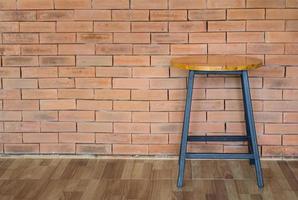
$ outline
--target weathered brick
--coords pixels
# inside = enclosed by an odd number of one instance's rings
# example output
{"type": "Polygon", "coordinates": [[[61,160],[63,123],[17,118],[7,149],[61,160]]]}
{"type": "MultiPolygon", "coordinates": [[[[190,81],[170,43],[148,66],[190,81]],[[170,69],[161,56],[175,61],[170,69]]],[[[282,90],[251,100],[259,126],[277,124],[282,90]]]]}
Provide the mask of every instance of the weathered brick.
{"type": "Polygon", "coordinates": [[[206,24],[205,22],[195,21],[191,21],[187,22],[170,22],[169,25],[169,31],[172,32],[205,32],[206,30],[206,24]]]}
{"type": "Polygon", "coordinates": [[[38,34],[34,33],[4,33],[3,36],[3,43],[13,44],[14,43],[18,44],[33,43],[38,43],[38,34]]]}
{"type": "Polygon", "coordinates": [[[167,32],[168,30],[168,23],[166,22],[132,22],[131,26],[132,32],[167,32]]]}
{"type": "Polygon", "coordinates": [[[185,10],[150,10],[150,20],[153,21],[171,21],[186,20],[187,18],[187,11],[185,10]]]}
{"type": "Polygon", "coordinates": [[[75,65],[75,57],[73,56],[40,56],[39,59],[40,65],[45,66],[64,66],[75,65]]]}
{"type": "Polygon", "coordinates": [[[75,40],[76,36],[75,33],[41,33],[40,36],[40,43],[74,43],[76,39],[75,40]]]}
{"type": "MultiPolygon", "coordinates": [[[[112,41],[112,34],[110,33],[77,33],[77,41],[80,43],[111,43],[112,41]]],[[[70,43],[69,41],[68,43],[70,43]]]]}
{"type": "Polygon", "coordinates": [[[83,155],[90,154],[97,154],[95,155],[101,154],[105,154],[105,155],[113,153],[112,152],[112,150],[111,145],[101,144],[91,144],[93,145],[87,144],[77,144],[76,147],[76,153],[79,154],[85,154],[83,155]]]}
{"type": "Polygon", "coordinates": [[[94,31],[97,32],[130,32],[130,23],[128,22],[94,22],[94,31]]]}
{"type": "Polygon", "coordinates": [[[74,154],[75,152],[75,144],[42,144],[44,143],[40,144],[40,153],[47,154],[58,154],[56,153],[65,154],[74,154]]]}
{"type": "Polygon", "coordinates": [[[96,44],[96,54],[101,55],[114,55],[121,54],[119,55],[128,54],[132,54],[132,45],[128,44],[96,44]]]}
{"type": "Polygon", "coordinates": [[[55,8],[56,9],[82,9],[91,8],[91,0],[54,0],[55,8]]]}
{"type": "Polygon", "coordinates": [[[145,54],[150,55],[159,54],[157,55],[164,54],[169,54],[169,45],[163,44],[158,44],[142,45],[137,45],[137,44],[133,46],[133,53],[136,54],[145,54]]]}
{"type": "Polygon", "coordinates": [[[246,22],[244,21],[208,21],[208,31],[243,31],[245,30],[245,26],[246,22]]]}
{"type": "Polygon", "coordinates": [[[39,144],[5,144],[4,147],[4,152],[10,154],[23,154],[30,153],[28,154],[36,153],[34,154],[39,153],[39,144]]]}
{"type": "Polygon", "coordinates": [[[112,10],[112,20],[119,21],[148,21],[149,19],[149,11],[147,10],[112,10]]]}
{"type": "Polygon", "coordinates": [[[93,133],[59,133],[59,143],[94,143],[95,141],[95,134],[93,133]]]}
{"type": "Polygon", "coordinates": [[[20,28],[19,30],[19,23],[17,22],[0,22],[0,29],[2,33],[7,32],[19,32],[20,28]]]}
{"type": "Polygon", "coordinates": [[[74,13],[74,18],[77,20],[95,20],[100,21],[111,20],[111,11],[109,10],[91,10],[87,9],[89,10],[75,10],[74,13]]]}
{"type": "Polygon", "coordinates": [[[58,112],[56,111],[23,111],[22,114],[23,120],[26,121],[58,121],[58,112]]]}
{"type": "Polygon", "coordinates": [[[20,49],[22,55],[29,55],[33,56],[34,55],[56,55],[57,53],[57,46],[55,45],[22,45],[20,49]]]}
{"type": "Polygon", "coordinates": [[[114,144],[113,147],[113,154],[124,154],[132,155],[130,154],[144,155],[148,154],[148,145],[135,145],[119,144],[114,144]]]}
{"type": "Polygon", "coordinates": [[[187,43],[188,39],[188,37],[187,33],[152,33],[152,43],[187,43]]]}
{"type": "Polygon", "coordinates": [[[68,20],[72,20],[74,17],[74,11],[72,10],[38,10],[36,16],[38,21],[53,21],[68,20]]]}
{"type": "Polygon", "coordinates": [[[95,71],[94,67],[59,67],[59,77],[95,77],[95,71]]]}
{"type": "Polygon", "coordinates": [[[0,17],[1,21],[32,21],[36,20],[36,12],[34,11],[26,11],[14,10],[12,11],[0,11],[0,17]]]}

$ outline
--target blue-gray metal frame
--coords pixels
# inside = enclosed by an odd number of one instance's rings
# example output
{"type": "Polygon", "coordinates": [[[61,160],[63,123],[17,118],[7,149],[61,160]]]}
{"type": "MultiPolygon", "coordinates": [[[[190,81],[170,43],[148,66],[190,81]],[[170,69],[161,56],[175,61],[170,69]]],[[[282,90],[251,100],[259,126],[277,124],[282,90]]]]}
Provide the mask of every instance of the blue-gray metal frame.
{"type": "Polygon", "coordinates": [[[183,128],[181,137],[181,141],[179,159],[179,166],[177,186],[182,188],[184,175],[185,165],[185,158],[194,159],[250,159],[250,164],[254,164],[256,172],[257,179],[257,183],[259,188],[263,188],[264,185],[261,165],[257,142],[257,137],[255,128],[255,124],[253,114],[253,110],[251,100],[250,89],[248,75],[248,71],[196,71],[190,70],[189,72],[187,88],[187,95],[186,99],[184,117],[183,128]],[[240,75],[241,77],[242,90],[246,124],[246,128],[247,136],[188,136],[192,98],[194,78],[195,74],[213,74],[236,75],[240,75]],[[248,141],[249,153],[191,153],[187,152],[187,141],[195,142],[220,141],[224,142],[233,141],[248,141]]]}

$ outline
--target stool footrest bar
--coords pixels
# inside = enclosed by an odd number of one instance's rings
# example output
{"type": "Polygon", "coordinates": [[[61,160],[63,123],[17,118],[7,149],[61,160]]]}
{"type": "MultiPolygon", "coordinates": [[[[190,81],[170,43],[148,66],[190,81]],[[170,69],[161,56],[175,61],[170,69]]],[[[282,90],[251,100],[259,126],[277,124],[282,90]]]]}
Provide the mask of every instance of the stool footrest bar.
{"type": "Polygon", "coordinates": [[[220,141],[224,142],[235,141],[247,141],[248,139],[248,137],[246,136],[188,136],[187,139],[187,141],[194,141],[192,142],[199,141],[205,142],[210,141],[220,141]]]}
{"type": "Polygon", "coordinates": [[[186,158],[193,159],[254,159],[254,158],[253,154],[245,153],[186,153],[186,158]]]}

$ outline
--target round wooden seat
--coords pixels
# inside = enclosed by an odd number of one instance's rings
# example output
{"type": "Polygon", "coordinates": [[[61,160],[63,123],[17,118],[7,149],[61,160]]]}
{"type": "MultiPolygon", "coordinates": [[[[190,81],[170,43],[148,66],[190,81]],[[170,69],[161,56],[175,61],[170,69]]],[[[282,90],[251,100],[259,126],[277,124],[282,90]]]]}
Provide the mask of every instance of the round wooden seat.
{"type": "Polygon", "coordinates": [[[183,57],[175,58],[171,60],[171,66],[174,67],[183,69],[187,70],[204,71],[232,71],[249,70],[258,68],[262,66],[262,60],[259,59],[246,56],[221,55],[205,55],[203,56],[183,57]]]}

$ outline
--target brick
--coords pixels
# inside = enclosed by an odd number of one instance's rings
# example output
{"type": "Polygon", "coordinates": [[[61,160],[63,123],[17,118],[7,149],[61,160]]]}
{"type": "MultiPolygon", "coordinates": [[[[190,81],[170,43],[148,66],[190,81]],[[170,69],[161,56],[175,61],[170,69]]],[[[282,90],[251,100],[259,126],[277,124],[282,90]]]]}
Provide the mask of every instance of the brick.
{"type": "Polygon", "coordinates": [[[0,120],[3,121],[21,121],[21,112],[19,111],[0,111],[0,120]]]}
{"type": "Polygon", "coordinates": [[[160,55],[161,54],[169,54],[169,45],[149,44],[151,45],[134,45],[133,48],[133,53],[136,54],[146,54],[151,55],[156,54],[160,55]]]}
{"type": "Polygon", "coordinates": [[[279,65],[296,65],[298,60],[298,57],[295,55],[266,55],[265,60],[266,64],[279,65]]]}
{"type": "Polygon", "coordinates": [[[81,132],[112,132],[112,123],[95,122],[79,122],[78,125],[78,131],[81,132]]]}
{"type": "Polygon", "coordinates": [[[240,89],[207,89],[206,92],[206,98],[209,99],[242,99],[242,94],[240,89]]]}
{"type": "Polygon", "coordinates": [[[3,88],[6,89],[10,89],[27,88],[37,88],[37,80],[33,79],[4,79],[3,82],[3,88]]]}
{"type": "Polygon", "coordinates": [[[245,2],[246,4],[245,0],[226,0],[222,1],[212,0],[208,0],[207,7],[210,8],[244,8],[245,6],[245,2]]]}
{"type": "Polygon", "coordinates": [[[54,133],[25,133],[27,134],[23,134],[23,142],[26,143],[57,143],[58,141],[58,134],[54,133]]]}
{"type": "MultiPolygon", "coordinates": [[[[224,82],[225,88],[240,88],[240,85],[241,83],[239,78],[226,77],[225,80],[225,84],[224,82]]],[[[250,78],[250,88],[262,88],[262,79],[260,78],[250,78]]],[[[219,81],[218,85],[220,83],[219,81]]]]}
{"type": "Polygon", "coordinates": [[[110,33],[77,33],[77,41],[80,43],[111,43],[112,41],[112,34],[110,33]]]}
{"type": "Polygon", "coordinates": [[[282,20],[250,20],[248,21],[247,22],[247,31],[283,31],[285,28],[285,22],[282,20]]]}
{"type": "Polygon", "coordinates": [[[74,122],[49,122],[43,121],[45,122],[41,122],[41,132],[71,132],[76,131],[76,123],[74,122]]]}
{"type": "Polygon", "coordinates": [[[28,153],[30,154],[35,153],[39,153],[39,144],[5,144],[4,147],[4,152],[10,154],[24,154],[28,153]]]}
{"type": "Polygon", "coordinates": [[[207,133],[205,132],[220,133],[225,132],[225,130],[224,123],[218,122],[209,122],[207,123],[193,123],[190,127],[190,132],[191,134],[198,133],[207,133]]]}
{"type": "Polygon", "coordinates": [[[187,0],[183,1],[179,0],[170,0],[169,3],[169,8],[172,9],[197,9],[206,8],[206,1],[202,0],[187,0]]]}
{"type": "Polygon", "coordinates": [[[95,99],[106,100],[129,100],[130,98],[130,92],[129,90],[125,90],[109,89],[98,89],[100,90],[95,90],[95,99]]]}
{"type": "Polygon", "coordinates": [[[150,124],[148,123],[114,123],[114,132],[117,133],[150,133],[150,124]]]}
{"type": "Polygon", "coordinates": [[[227,19],[234,20],[246,20],[261,19],[265,19],[265,9],[228,9],[227,12],[227,19]]]}
{"type": "Polygon", "coordinates": [[[25,11],[15,10],[13,11],[0,11],[0,15],[1,21],[32,21],[36,20],[36,12],[34,11],[25,11]]]}
{"type": "Polygon", "coordinates": [[[12,0],[0,0],[0,8],[3,9],[16,9],[16,1],[12,0]]]}
{"type": "Polygon", "coordinates": [[[297,130],[298,126],[297,124],[265,124],[265,133],[270,134],[297,134],[297,130]]]}
{"type": "Polygon", "coordinates": [[[181,101],[154,101],[150,102],[150,111],[183,111],[185,103],[181,101]]]}
{"type": "Polygon", "coordinates": [[[19,89],[1,89],[0,94],[0,98],[3,99],[21,99],[21,94],[19,89]]]}
{"type": "Polygon", "coordinates": [[[64,66],[75,65],[75,57],[73,56],[41,56],[39,57],[40,65],[45,66],[64,66]]]}
{"type": "MultiPolygon", "coordinates": [[[[243,110],[243,102],[240,100],[225,100],[225,110],[243,110]]],[[[263,102],[261,101],[252,101],[254,111],[263,111],[263,102]]]]}
{"type": "Polygon", "coordinates": [[[168,113],[166,112],[133,112],[132,115],[132,121],[135,122],[168,122],[168,113]]]}
{"type": "Polygon", "coordinates": [[[148,89],[149,87],[149,80],[143,79],[124,78],[123,78],[114,78],[113,81],[113,88],[124,89],[148,89]]]}
{"type": "Polygon", "coordinates": [[[189,36],[189,43],[225,43],[226,41],[226,34],[224,33],[190,33],[189,36]]]}
{"type": "Polygon", "coordinates": [[[261,77],[284,77],[285,71],[284,73],[285,69],[284,68],[279,66],[275,67],[273,66],[269,66],[271,67],[265,67],[259,68],[255,70],[249,72],[251,73],[248,73],[252,76],[256,77],[260,76],[261,77]]]}
{"type": "Polygon", "coordinates": [[[286,3],[286,7],[289,8],[297,8],[298,7],[298,3],[297,0],[287,0],[286,3]]]}
{"type": "Polygon", "coordinates": [[[149,66],[150,64],[150,57],[148,56],[114,56],[114,63],[113,61],[114,66],[149,66]]]}
{"type": "Polygon", "coordinates": [[[297,123],[298,121],[298,113],[297,112],[295,113],[284,113],[284,118],[283,118],[285,123],[297,123]]]}
{"type": "Polygon", "coordinates": [[[24,67],[26,68],[22,68],[22,77],[25,78],[35,78],[52,77],[57,77],[57,75],[58,71],[56,67],[42,67],[44,68],[36,67],[24,67]]]}
{"type": "Polygon", "coordinates": [[[148,145],[134,145],[118,144],[114,144],[113,147],[113,154],[130,155],[144,155],[148,154],[148,145]]]}
{"type": "Polygon", "coordinates": [[[213,54],[245,54],[246,52],[246,48],[245,44],[208,44],[208,53],[213,54]]]}
{"type": "Polygon", "coordinates": [[[188,18],[191,20],[225,20],[226,18],[226,11],[224,10],[220,10],[216,9],[216,10],[209,9],[207,10],[189,10],[188,13],[188,18]]]}
{"type": "Polygon", "coordinates": [[[40,132],[40,123],[38,122],[5,122],[4,125],[4,130],[7,132],[11,132],[15,133],[23,132],[25,133],[30,132],[40,132]]]}
{"type": "Polygon", "coordinates": [[[59,133],[59,143],[94,143],[95,141],[95,134],[91,133],[59,133]]]}
{"type": "Polygon", "coordinates": [[[87,9],[89,10],[75,10],[74,13],[74,18],[77,20],[93,20],[100,21],[111,20],[111,11],[109,10],[91,10],[87,9]]]}
{"type": "Polygon", "coordinates": [[[130,144],[131,142],[131,134],[109,134],[99,133],[101,134],[96,134],[96,143],[113,144],[130,144]]]}
{"type": "Polygon", "coordinates": [[[111,66],[112,64],[112,57],[110,56],[77,56],[76,59],[77,66],[86,66],[84,67],[91,66],[111,66]]]}
{"type": "Polygon", "coordinates": [[[59,67],[59,77],[95,77],[95,71],[94,67],[59,67]]]}
{"type": "Polygon", "coordinates": [[[132,32],[168,32],[168,23],[166,22],[132,22],[131,26],[132,30],[132,32]]]}
{"type": "Polygon", "coordinates": [[[258,141],[258,144],[261,145],[281,145],[281,136],[279,135],[261,135],[257,137],[258,141]]]}
{"type": "Polygon", "coordinates": [[[247,44],[247,53],[250,54],[283,54],[284,52],[284,45],[282,44],[247,44]]]}
{"type": "Polygon", "coordinates": [[[20,49],[19,45],[0,45],[0,55],[20,55],[20,49]]]}
{"type": "Polygon", "coordinates": [[[112,101],[106,101],[90,100],[77,100],[77,109],[80,110],[112,110],[112,101]]]}
{"type": "Polygon", "coordinates": [[[63,154],[71,154],[75,153],[75,145],[73,144],[40,144],[40,153],[45,154],[58,154],[56,153],[63,154]]]}
{"type": "Polygon", "coordinates": [[[152,123],[151,126],[151,133],[154,133],[155,136],[156,132],[158,134],[169,134],[180,133],[182,129],[182,123],[152,123]]]}
{"type": "Polygon", "coordinates": [[[55,8],[56,9],[80,9],[91,8],[91,0],[54,0],[55,8]]]}
{"type": "Polygon", "coordinates": [[[298,31],[298,20],[288,20],[290,21],[286,21],[286,30],[289,31],[298,31]]]}
{"type": "Polygon", "coordinates": [[[149,19],[149,11],[147,10],[112,10],[112,20],[119,21],[148,21],[149,19]]]}
{"type": "Polygon", "coordinates": [[[129,7],[129,0],[93,0],[92,8],[101,9],[128,9],[129,7]]]}
{"type": "Polygon", "coordinates": [[[34,33],[4,33],[3,36],[3,43],[11,44],[14,43],[20,44],[31,43],[38,43],[38,34],[34,33]]]}
{"type": "Polygon", "coordinates": [[[295,73],[297,73],[298,71],[298,67],[290,67],[292,66],[286,68],[286,77],[289,77],[296,78],[295,73]]]}
{"type": "Polygon", "coordinates": [[[105,122],[130,122],[131,120],[131,114],[130,112],[126,112],[104,111],[100,111],[96,112],[96,121],[105,122]]]}
{"type": "Polygon", "coordinates": [[[37,17],[36,17],[38,21],[53,21],[68,20],[72,20],[74,17],[74,11],[72,10],[38,10],[36,14],[37,17]]]}
{"type": "Polygon", "coordinates": [[[17,8],[20,9],[52,9],[54,8],[53,1],[54,0],[18,0],[17,3],[17,8]]]}
{"type": "Polygon", "coordinates": [[[95,155],[104,154],[111,154],[112,152],[111,145],[101,144],[77,144],[76,147],[76,153],[79,154],[85,154],[83,155],[90,154],[97,154],[95,155]]]}
{"type": "Polygon", "coordinates": [[[283,138],[283,145],[296,145],[298,141],[298,136],[296,135],[284,135],[283,138]]]}
{"type": "Polygon", "coordinates": [[[285,1],[283,0],[265,0],[261,1],[257,0],[247,0],[247,8],[284,8],[285,6],[285,1]]]}
{"type": "Polygon", "coordinates": [[[171,21],[186,20],[187,18],[187,11],[185,10],[150,10],[150,20],[153,21],[171,21]]]}
{"type": "Polygon", "coordinates": [[[150,43],[150,34],[148,33],[114,33],[114,43],[150,43]]]}
{"type": "Polygon", "coordinates": [[[163,154],[172,155],[177,155],[179,151],[179,146],[177,145],[170,145],[166,144],[168,145],[149,145],[149,154],[156,155],[156,154],[160,154],[165,155],[163,154]]]}
{"type": "MultiPolygon", "coordinates": [[[[201,122],[206,121],[206,112],[201,112],[203,111],[197,112],[198,111],[195,111],[191,112],[191,114],[190,121],[193,122],[201,122]]],[[[172,122],[183,122],[184,113],[182,112],[170,112],[169,115],[169,121],[172,122]]]]}
{"type": "Polygon", "coordinates": [[[132,54],[132,45],[130,44],[96,44],[96,54],[101,55],[116,55],[121,54],[119,55],[128,54],[132,54]]]}
{"type": "Polygon", "coordinates": [[[182,89],[186,88],[186,81],[185,79],[177,78],[173,78],[169,79],[154,79],[150,80],[150,88],[153,89],[182,89]]]}
{"type": "Polygon", "coordinates": [[[266,19],[296,19],[298,18],[297,9],[267,9],[266,14],[266,19]]]}
{"type": "Polygon", "coordinates": [[[15,22],[0,22],[0,29],[2,33],[7,32],[19,32],[19,23],[15,22]]]}
{"type": "Polygon", "coordinates": [[[168,8],[168,4],[167,0],[153,0],[149,1],[143,0],[131,0],[131,5],[130,5],[132,9],[166,9],[168,8]]]}
{"type": "Polygon", "coordinates": [[[207,52],[207,45],[205,44],[175,44],[171,45],[171,53],[172,55],[176,55],[185,54],[185,55],[190,54],[206,54],[207,52]]]}
{"type": "Polygon", "coordinates": [[[167,68],[161,67],[138,67],[134,68],[133,69],[133,77],[154,77],[152,78],[159,77],[169,77],[169,70],[167,68]]]}
{"type": "Polygon", "coordinates": [[[76,81],[76,88],[111,88],[111,79],[109,78],[77,78],[76,81]]]}
{"type": "Polygon", "coordinates": [[[245,21],[208,21],[208,31],[244,31],[245,29],[245,21]]]}
{"type": "Polygon", "coordinates": [[[234,42],[264,42],[264,33],[260,32],[242,32],[240,33],[231,32],[227,33],[227,42],[231,43],[234,42]]]}
{"type": "Polygon", "coordinates": [[[186,22],[170,22],[169,25],[169,31],[172,32],[205,32],[206,30],[206,24],[205,22],[195,21],[190,21],[186,22]]]}
{"type": "Polygon", "coordinates": [[[23,111],[22,114],[23,120],[26,121],[57,121],[58,119],[58,112],[56,111],[23,111]]]}
{"type": "Polygon", "coordinates": [[[274,43],[277,42],[290,42],[288,43],[298,42],[298,32],[267,32],[265,36],[266,42],[274,43]]]}
{"type": "Polygon", "coordinates": [[[94,111],[59,111],[59,121],[94,121],[94,111]]]}
{"type": "Polygon", "coordinates": [[[96,67],[96,77],[131,77],[131,70],[130,68],[116,67],[96,67]]]}
{"type": "MultiPolygon", "coordinates": [[[[170,90],[169,93],[169,100],[185,100],[186,98],[186,90],[170,90]]],[[[193,99],[205,99],[206,97],[205,93],[205,89],[194,89],[193,92],[193,99]]]]}
{"type": "Polygon", "coordinates": [[[93,30],[93,23],[91,22],[77,22],[79,21],[73,22],[75,21],[70,22],[66,22],[58,21],[56,27],[57,25],[57,32],[92,32],[93,30]]]}
{"type": "Polygon", "coordinates": [[[20,31],[23,32],[55,32],[55,23],[53,22],[20,22],[20,31]]]}
{"type": "Polygon", "coordinates": [[[38,66],[38,57],[36,56],[3,56],[3,66],[38,66]]]}
{"type": "Polygon", "coordinates": [[[48,78],[44,79],[40,79],[39,82],[39,88],[73,88],[74,86],[74,79],[68,78],[48,78]]]}
{"type": "Polygon", "coordinates": [[[89,89],[58,89],[58,98],[61,99],[79,99],[92,99],[94,97],[94,93],[93,90],[89,89]]]}
{"type": "Polygon", "coordinates": [[[56,55],[57,53],[57,46],[55,45],[22,45],[20,49],[22,55],[31,55],[29,56],[38,55],[56,55]]]}
{"type": "Polygon", "coordinates": [[[152,33],[152,43],[187,43],[188,39],[187,33],[152,33]]]}
{"type": "Polygon", "coordinates": [[[265,101],[264,104],[264,110],[267,111],[298,111],[298,106],[296,102],[294,101],[265,101]]]}
{"type": "Polygon", "coordinates": [[[282,97],[282,91],[278,90],[264,89],[252,89],[251,91],[251,95],[252,99],[263,100],[280,100],[282,97]]]}
{"type": "Polygon", "coordinates": [[[130,23],[128,22],[94,22],[94,31],[97,32],[130,32],[130,23]]]}
{"type": "Polygon", "coordinates": [[[113,104],[113,110],[120,111],[149,111],[149,102],[143,101],[115,101],[113,104]]]}
{"type": "Polygon", "coordinates": [[[0,70],[0,77],[3,78],[20,78],[20,72],[19,68],[9,67],[1,67],[0,70]]]}
{"type": "Polygon", "coordinates": [[[40,110],[69,110],[74,109],[76,108],[76,104],[75,100],[40,100],[40,110]]]}
{"type": "Polygon", "coordinates": [[[94,55],[95,53],[95,45],[91,44],[60,44],[62,45],[58,45],[58,54],[61,55],[94,55]]]}
{"type": "Polygon", "coordinates": [[[167,144],[168,142],[168,135],[164,134],[156,134],[152,135],[142,134],[133,134],[132,137],[132,144],[167,144]]]}
{"type": "Polygon", "coordinates": [[[41,33],[40,36],[40,43],[70,43],[74,43],[76,39],[76,37],[75,33],[41,33]]]}
{"type": "Polygon", "coordinates": [[[296,90],[283,90],[283,99],[290,100],[298,100],[298,91],[296,90]]]}
{"type": "Polygon", "coordinates": [[[167,100],[167,91],[165,90],[132,90],[131,93],[131,99],[134,100],[167,100]]]}
{"type": "Polygon", "coordinates": [[[285,146],[283,150],[283,156],[288,157],[286,156],[293,157],[297,157],[297,147],[295,146],[285,146]]]}
{"type": "Polygon", "coordinates": [[[22,143],[22,134],[14,133],[1,133],[0,135],[0,139],[1,143],[22,143]]]}

